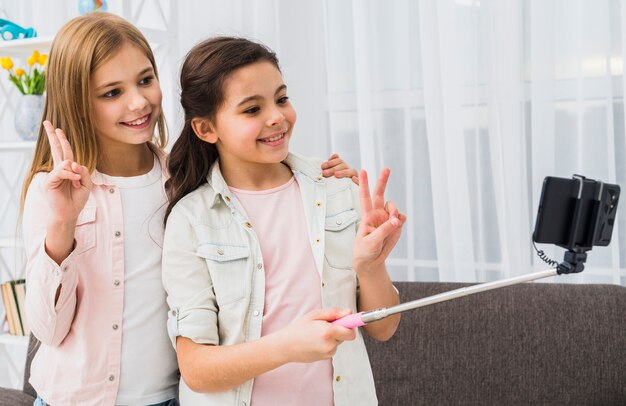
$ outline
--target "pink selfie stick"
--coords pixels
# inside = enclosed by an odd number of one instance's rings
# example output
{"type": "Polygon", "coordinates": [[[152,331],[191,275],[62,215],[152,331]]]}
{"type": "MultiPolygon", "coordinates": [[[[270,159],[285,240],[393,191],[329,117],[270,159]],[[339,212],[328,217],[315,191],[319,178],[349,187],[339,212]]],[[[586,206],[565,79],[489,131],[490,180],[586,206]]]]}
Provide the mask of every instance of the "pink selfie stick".
{"type": "Polygon", "coordinates": [[[496,281],[465,287],[431,296],[390,307],[369,311],[351,314],[343,317],[332,322],[332,324],[339,325],[348,328],[360,327],[372,322],[383,319],[391,315],[437,303],[443,302],[457,298],[521,283],[554,276],[558,274],[568,272],[561,272],[557,269],[550,269],[507,279],[496,281]]]}

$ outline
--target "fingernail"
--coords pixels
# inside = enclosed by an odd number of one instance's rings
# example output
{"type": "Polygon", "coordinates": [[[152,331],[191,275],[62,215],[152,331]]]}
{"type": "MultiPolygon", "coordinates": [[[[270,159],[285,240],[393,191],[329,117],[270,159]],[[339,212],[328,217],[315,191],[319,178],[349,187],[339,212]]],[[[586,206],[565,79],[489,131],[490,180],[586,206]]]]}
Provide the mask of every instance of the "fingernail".
{"type": "Polygon", "coordinates": [[[400,221],[396,216],[392,216],[391,219],[391,221],[392,225],[396,226],[396,227],[400,225],[400,221]]]}

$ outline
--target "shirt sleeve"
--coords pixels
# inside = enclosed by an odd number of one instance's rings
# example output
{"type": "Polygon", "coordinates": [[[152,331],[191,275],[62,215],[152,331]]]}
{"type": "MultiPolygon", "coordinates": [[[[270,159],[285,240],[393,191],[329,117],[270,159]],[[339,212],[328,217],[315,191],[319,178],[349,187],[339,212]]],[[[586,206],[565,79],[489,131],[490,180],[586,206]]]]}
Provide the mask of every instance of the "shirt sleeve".
{"type": "Polygon", "coordinates": [[[167,294],[167,301],[170,308],[168,315],[168,333],[176,349],[176,337],[181,336],[189,338],[197,343],[219,345],[218,324],[218,310],[212,282],[206,261],[201,257],[197,255],[197,238],[189,215],[178,204],[171,212],[168,218],[164,237],[162,269],[163,284],[167,294]]]}
{"type": "Polygon", "coordinates": [[[46,200],[44,189],[45,173],[40,173],[34,177],[29,187],[25,202],[22,221],[25,253],[27,258],[26,267],[26,285],[25,312],[32,332],[42,343],[55,346],[60,344],[68,333],[74,317],[76,306],[76,289],[78,280],[76,267],[74,263],[74,251],[59,265],[47,255],[45,248],[46,236],[50,210],[46,200]],[[55,304],[55,297],[60,286],[60,295],[55,304]]]}

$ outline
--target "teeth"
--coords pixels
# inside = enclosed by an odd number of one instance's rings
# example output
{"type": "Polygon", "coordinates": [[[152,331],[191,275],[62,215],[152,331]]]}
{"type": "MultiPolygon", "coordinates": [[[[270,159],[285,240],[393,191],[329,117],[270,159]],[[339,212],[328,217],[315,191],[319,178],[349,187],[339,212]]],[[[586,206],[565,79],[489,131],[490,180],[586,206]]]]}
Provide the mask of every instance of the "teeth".
{"type": "Polygon", "coordinates": [[[261,141],[268,142],[272,142],[277,141],[281,139],[285,136],[285,133],[282,133],[277,136],[270,138],[261,139],[263,140],[261,141]]]}
{"type": "Polygon", "coordinates": [[[148,119],[148,116],[145,116],[145,117],[135,120],[131,122],[127,122],[126,124],[136,126],[144,124],[148,119]]]}

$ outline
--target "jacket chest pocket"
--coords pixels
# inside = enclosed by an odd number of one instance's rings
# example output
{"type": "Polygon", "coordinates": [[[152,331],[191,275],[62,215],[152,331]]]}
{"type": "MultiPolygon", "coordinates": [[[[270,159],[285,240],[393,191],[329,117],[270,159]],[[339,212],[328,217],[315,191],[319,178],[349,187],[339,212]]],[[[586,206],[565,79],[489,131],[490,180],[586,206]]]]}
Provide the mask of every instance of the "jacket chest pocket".
{"type": "Polygon", "coordinates": [[[224,306],[238,301],[245,297],[249,284],[248,271],[248,260],[250,256],[250,251],[248,246],[223,244],[208,242],[200,243],[197,249],[197,255],[205,259],[211,277],[218,306],[224,306]]]}
{"type": "Polygon", "coordinates": [[[77,220],[75,231],[76,248],[76,253],[79,254],[89,250],[95,247],[96,243],[96,206],[88,206],[81,211],[77,220]]]}
{"type": "Polygon", "coordinates": [[[342,212],[325,217],[325,255],[328,263],[332,268],[348,269],[352,269],[352,252],[357,230],[356,227],[359,216],[355,209],[349,209],[342,212]]]}

